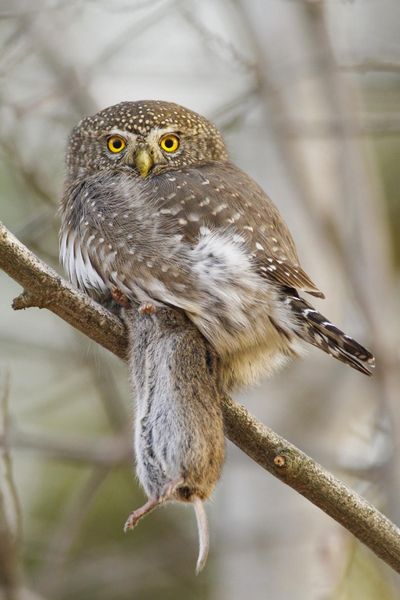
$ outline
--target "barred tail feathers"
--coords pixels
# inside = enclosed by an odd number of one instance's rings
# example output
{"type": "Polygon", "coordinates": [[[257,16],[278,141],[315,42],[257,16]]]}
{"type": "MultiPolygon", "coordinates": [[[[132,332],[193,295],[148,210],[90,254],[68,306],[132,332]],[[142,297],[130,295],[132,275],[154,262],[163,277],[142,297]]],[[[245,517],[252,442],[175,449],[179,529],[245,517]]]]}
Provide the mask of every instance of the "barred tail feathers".
{"type": "Polygon", "coordinates": [[[298,326],[294,331],[300,338],[320,349],[337,359],[357,370],[367,375],[372,375],[372,370],[375,365],[375,360],[373,355],[365,348],[355,340],[348,336],[312,307],[310,304],[300,297],[290,296],[285,300],[296,317],[298,326]]]}

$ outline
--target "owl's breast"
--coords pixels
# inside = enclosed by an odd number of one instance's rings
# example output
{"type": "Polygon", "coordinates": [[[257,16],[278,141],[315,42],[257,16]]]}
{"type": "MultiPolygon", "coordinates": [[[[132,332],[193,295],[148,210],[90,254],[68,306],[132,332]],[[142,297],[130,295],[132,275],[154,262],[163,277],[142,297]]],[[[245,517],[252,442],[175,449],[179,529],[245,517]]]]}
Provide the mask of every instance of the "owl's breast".
{"type": "MultiPolygon", "coordinates": [[[[230,357],[230,364],[235,357],[246,356],[245,363],[254,363],[254,355],[269,354],[271,359],[286,354],[289,336],[281,335],[290,320],[290,315],[282,305],[277,284],[262,277],[255,267],[254,259],[246,237],[246,229],[238,233],[234,223],[221,223],[219,219],[226,209],[223,201],[218,209],[218,199],[211,189],[201,195],[201,189],[208,190],[211,180],[198,172],[190,184],[188,172],[177,172],[143,182],[129,177],[102,176],[70,190],[64,206],[60,248],[60,256],[71,281],[92,295],[116,288],[133,300],[166,304],[184,310],[201,332],[213,345],[221,357],[230,357]]],[[[244,209],[236,206],[234,216],[244,209]]]]}

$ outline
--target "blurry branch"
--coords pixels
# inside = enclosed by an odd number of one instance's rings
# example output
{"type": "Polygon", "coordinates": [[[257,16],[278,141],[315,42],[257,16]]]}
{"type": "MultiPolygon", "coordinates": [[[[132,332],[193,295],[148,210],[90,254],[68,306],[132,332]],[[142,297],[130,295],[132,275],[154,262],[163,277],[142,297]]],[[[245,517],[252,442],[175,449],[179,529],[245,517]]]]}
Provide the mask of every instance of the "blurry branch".
{"type": "Polygon", "coordinates": [[[130,431],[131,427],[130,420],[128,416],[126,406],[119,390],[109,363],[97,350],[96,346],[93,351],[88,355],[82,351],[82,362],[87,364],[91,372],[95,388],[96,388],[109,422],[114,431],[130,431]]]}
{"type": "MultiPolygon", "coordinates": [[[[316,139],[354,138],[367,137],[387,137],[400,135],[400,114],[394,113],[388,115],[372,114],[360,115],[360,122],[356,123],[352,117],[347,119],[338,117],[324,118],[298,118],[289,120],[282,115],[271,119],[273,126],[279,130],[281,138],[305,141],[316,139]]],[[[258,90],[256,86],[214,112],[211,119],[225,132],[239,125],[246,117],[245,111],[251,107],[257,99],[258,90]]],[[[268,135],[269,128],[265,125],[265,131],[259,126],[246,124],[247,132],[251,132],[268,135]]]]}
{"type": "MultiPolygon", "coordinates": [[[[111,5],[107,0],[104,2],[97,2],[96,8],[99,8],[105,11],[110,12],[114,14],[129,13],[138,12],[144,9],[149,9],[149,0],[138,0],[135,2],[131,0],[124,4],[118,4],[114,3],[111,5]]],[[[153,0],[151,4],[152,8],[156,5],[161,3],[165,3],[165,0],[153,0]]]]}
{"type": "Polygon", "coordinates": [[[346,118],[332,116],[328,119],[295,119],[289,124],[284,118],[278,119],[276,124],[279,128],[282,134],[288,137],[299,138],[340,138],[345,137],[350,138],[366,136],[382,137],[387,136],[396,136],[400,135],[400,115],[396,113],[386,115],[360,115],[359,122],[355,122],[353,116],[346,118]]]}
{"type": "Polygon", "coordinates": [[[361,312],[368,322],[374,325],[375,341],[381,341],[379,325],[366,289],[371,289],[371,280],[375,281],[373,289],[380,290],[380,297],[389,298],[388,285],[385,280],[387,269],[382,220],[377,208],[379,204],[379,196],[374,188],[371,174],[367,173],[362,152],[356,143],[353,133],[362,129],[347,82],[340,77],[324,20],[324,7],[321,1],[304,2],[302,17],[303,36],[310,46],[309,51],[312,58],[310,65],[318,76],[319,85],[313,86],[314,94],[307,96],[307,109],[324,107],[324,112],[329,114],[328,124],[333,124],[340,148],[326,148],[319,158],[320,165],[316,166],[314,155],[312,169],[307,161],[307,141],[298,114],[303,106],[299,100],[299,107],[292,102],[291,87],[288,94],[269,59],[270,46],[267,39],[263,38],[257,28],[256,17],[243,1],[234,1],[258,60],[258,75],[261,98],[270,114],[274,117],[271,121],[275,143],[284,160],[290,178],[307,212],[316,222],[315,230],[324,232],[324,238],[330,245],[342,269],[347,275],[361,312]],[[347,229],[343,225],[342,213],[338,213],[339,199],[348,217],[348,222],[357,224],[361,213],[367,226],[355,228],[352,236],[347,235],[347,229]],[[341,176],[339,181],[328,181],[326,177],[317,179],[314,173],[325,172],[333,165],[341,176]],[[331,192],[331,188],[339,194],[338,200],[322,207],[318,194],[325,196],[331,192]],[[321,180],[328,192],[321,191],[321,180]]]}
{"type": "MultiPolygon", "coordinates": [[[[385,493],[395,519],[400,519],[400,513],[397,500],[400,487],[400,477],[395,465],[395,447],[394,440],[399,436],[400,422],[397,411],[398,399],[398,365],[393,358],[397,356],[398,338],[396,329],[391,326],[397,314],[397,308],[394,302],[393,274],[391,265],[386,216],[382,208],[384,204],[378,178],[372,161],[368,161],[364,145],[351,135],[350,116],[358,128],[363,127],[357,87],[338,70],[334,49],[328,27],[325,4],[321,2],[309,6],[304,12],[304,25],[314,47],[322,50],[315,50],[316,69],[320,76],[320,98],[329,109],[329,115],[335,115],[344,123],[341,139],[336,142],[334,163],[339,182],[337,197],[331,203],[326,229],[332,240],[336,239],[336,251],[342,266],[352,284],[352,290],[357,298],[358,310],[369,324],[376,354],[380,356],[380,367],[376,372],[375,429],[383,419],[391,425],[388,431],[386,449],[391,445],[391,452],[386,453],[386,464],[382,463],[381,475],[387,482],[385,493]],[[346,214],[347,228],[343,223],[343,214],[346,214]]],[[[335,190],[333,178],[320,178],[321,184],[335,190]]]]}
{"type": "Polygon", "coordinates": [[[124,360],[126,353],[126,339],[124,326],[120,320],[87,296],[79,292],[71,285],[65,281],[50,267],[46,265],[35,256],[0,223],[0,267],[24,288],[24,293],[14,300],[13,308],[17,310],[34,306],[41,308],[47,308],[80,331],[124,360]]]}
{"type": "MultiPolygon", "coordinates": [[[[95,444],[87,438],[81,439],[74,438],[60,439],[60,436],[47,436],[42,433],[36,433],[18,432],[10,432],[7,438],[7,443],[11,448],[20,449],[26,449],[43,453],[46,457],[78,463],[89,464],[102,467],[115,467],[128,460],[131,455],[131,437],[122,438],[121,435],[109,437],[96,438],[95,444]]],[[[4,446],[5,442],[5,436],[0,434],[0,446],[4,446]]]]}
{"type": "MultiPolygon", "coordinates": [[[[307,87],[307,94],[302,94],[302,86],[293,85],[294,76],[284,78],[284,62],[278,69],[274,60],[274,37],[268,36],[259,25],[259,12],[242,0],[233,0],[258,60],[260,97],[266,107],[272,128],[274,145],[280,153],[289,178],[303,207],[308,223],[313,222],[313,229],[319,237],[320,248],[326,245],[340,271],[346,275],[350,293],[356,301],[358,317],[370,325],[375,353],[380,357],[380,365],[374,378],[376,393],[376,423],[382,414],[387,415],[389,405],[393,406],[393,414],[397,415],[397,351],[396,331],[391,325],[396,317],[387,238],[387,227],[382,208],[383,204],[371,161],[367,161],[367,147],[357,134],[370,127],[388,132],[398,127],[397,114],[388,122],[362,121],[356,92],[350,79],[339,70],[325,21],[326,2],[318,1],[299,3],[298,17],[292,31],[299,48],[306,48],[301,60],[294,61],[298,66],[296,80],[300,83],[312,73],[313,85],[307,87]],[[323,121],[301,120],[302,115],[326,115],[323,121]],[[318,140],[310,139],[321,132],[320,123],[324,135],[318,140]],[[292,101],[299,90],[298,101],[292,101]]],[[[389,499],[393,498],[392,511],[398,511],[399,474],[392,469],[394,464],[392,451],[381,466],[386,471],[388,486],[384,489],[389,499]]],[[[396,432],[400,431],[400,420],[389,416],[396,432]]],[[[288,55],[293,60],[294,54],[288,51],[288,55]]]]}
{"type": "MultiPolygon", "coordinates": [[[[378,510],[302,452],[251,416],[245,408],[224,395],[222,401],[227,436],[240,448],[261,466],[304,496],[341,524],[400,574],[400,530],[378,510]]],[[[13,305],[16,309],[37,306],[47,308],[121,358],[126,357],[126,338],[123,326],[118,318],[74,288],[43,263],[18,241],[4,226],[0,223],[0,267],[25,288],[24,293],[15,300],[13,305]]]]}
{"type": "Polygon", "coordinates": [[[259,87],[256,82],[254,85],[248,88],[243,92],[228,102],[225,103],[217,109],[210,115],[210,119],[217,124],[218,128],[226,132],[238,126],[241,122],[245,120],[246,115],[257,101],[259,92],[259,87]]]}
{"type": "Polygon", "coordinates": [[[97,105],[88,88],[85,76],[77,71],[74,65],[68,62],[67,55],[64,51],[66,40],[62,39],[65,26],[65,22],[61,23],[56,10],[37,13],[21,13],[16,20],[18,26],[25,29],[26,38],[49,71],[53,76],[57,84],[58,95],[71,100],[78,114],[89,114],[97,111],[97,105]]]}
{"type": "Polygon", "coordinates": [[[47,104],[51,102],[56,101],[59,95],[59,90],[57,86],[55,86],[44,93],[34,96],[19,103],[15,103],[13,106],[14,111],[17,118],[23,118],[45,106],[47,104]]]}
{"type": "Polygon", "coordinates": [[[32,167],[27,165],[22,157],[21,153],[16,151],[14,145],[8,141],[9,140],[5,137],[0,139],[0,154],[6,162],[13,165],[15,169],[15,171],[22,180],[28,189],[35,192],[36,195],[54,211],[55,203],[54,197],[43,183],[40,173],[32,167]]]}
{"type": "Polygon", "coordinates": [[[22,524],[21,511],[13,474],[11,455],[8,441],[9,433],[9,418],[8,407],[10,388],[9,375],[6,371],[0,394],[0,429],[3,439],[1,458],[0,503],[0,589],[5,593],[5,600],[17,600],[19,596],[20,578],[19,554],[20,550],[22,524]]]}
{"type": "Polygon", "coordinates": [[[58,525],[48,547],[45,559],[41,568],[41,580],[40,588],[44,589],[46,596],[53,598],[57,596],[57,590],[64,588],[62,580],[67,575],[63,568],[73,544],[79,532],[85,517],[98,490],[104,481],[112,467],[110,464],[108,468],[100,468],[96,466],[92,468],[88,477],[64,510],[64,515],[62,515],[58,521],[58,525]]]}
{"type": "Polygon", "coordinates": [[[3,39],[0,48],[0,55],[1,59],[0,64],[0,76],[7,77],[11,70],[14,68],[29,56],[30,48],[25,43],[23,39],[26,27],[20,23],[14,29],[10,35],[3,39]]]}
{"type": "Polygon", "coordinates": [[[340,70],[346,72],[346,71],[362,73],[376,72],[393,73],[400,73],[400,62],[380,61],[371,60],[366,60],[360,63],[351,63],[338,65],[340,70]]]}
{"type": "Polygon", "coordinates": [[[207,27],[195,14],[194,5],[189,8],[181,2],[179,10],[186,21],[199,35],[204,43],[208,46],[213,53],[231,65],[234,64],[246,71],[251,72],[255,72],[256,64],[252,61],[244,56],[230,41],[226,40],[221,36],[207,27]]]}
{"type": "MultiPolygon", "coordinates": [[[[92,81],[99,71],[104,72],[105,67],[115,56],[120,54],[122,46],[126,48],[151,28],[160,23],[161,20],[170,15],[179,0],[171,0],[160,4],[153,3],[151,13],[147,14],[141,19],[135,20],[122,32],[108,44],[104,44],[101,51],[97,57],[95,63],[91,65],[90,71],[86,73],[87,81],[92,81]]],[[[133,59],[136,59],[138,65],[142,57],[133,55],[133,59]]]]}
{"type": "Polygon", "coordinates": [[[346,210],[347,218],[354,228],[351,236],[346,235],[346,230],[343,226],[341,213],[331,208],[326,229],[330,230],[331,238],[336,240],[336,253],[340,256],[343,269],[347,271],[359,306],[372,328],[377,350],[380,351],[382,320],[381,316],[383,297],[386,304],[385,309],[389,316],[391,308],[387,302],[391,295],[390,272],[385,224],[380,211],[381,199],[372,169],[368,167],[358,141],[351,139],[350,116],[356,128],[360,128],[361,118],[357,109],[357,101],[356,92],[337,71],[336,61],[325,19],[325,9],[322,3],[318,2],[307,7],[304,13],[304,20],[308,34],[314,41],[314,46],[325,49],[316,56],[316,70],[323,74],[320,96],[325,102],[331,115],[337,115],[342,123],[340,144],[335,160],[337,171],[340,175],[340,187],[338,188],[342,210],[346,210]],[[357,227],[362,214],[363,227],[357,227]],[[375,297],[371,292],[371,286],[375,293],[379,290],[375,297]]]}
{"type": "Polygon", "coordinates": [[[51,228],[54,224],[55,219],[54,210],[47,207],[44,207],[35,211],[34,216],[30,216],[23,224],[18,227],[16,234],[24,243],[28,243],[30,244],[41,239],[51,228]]]}

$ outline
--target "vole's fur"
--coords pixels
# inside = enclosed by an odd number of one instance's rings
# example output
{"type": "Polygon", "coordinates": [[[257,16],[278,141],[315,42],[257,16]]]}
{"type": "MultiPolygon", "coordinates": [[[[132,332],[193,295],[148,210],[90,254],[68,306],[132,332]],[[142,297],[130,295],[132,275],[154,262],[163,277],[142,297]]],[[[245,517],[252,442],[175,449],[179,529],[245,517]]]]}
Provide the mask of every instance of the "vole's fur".
{"type": "Polygon", "coordinates": [[[148,497],[148,503],[130,514],[124,529],[132,529],[140,518],[159,505],[170,500],[193,503],[198,524],[200,548],[196,571],[200,572],[206,561],[208,550],[208,525],[203,503],[210,495],[220,476],[224,458],[224,435],[220,396],[218,389],[218,360],[214,351],[184,314],[168,308],[157,308],[155,315],[140,314],[136,308],[125,309],[124,318],[129,330],[130,344],[129,366],[133,387],[136,391],[135,440],[137,475],[148,497]]]}

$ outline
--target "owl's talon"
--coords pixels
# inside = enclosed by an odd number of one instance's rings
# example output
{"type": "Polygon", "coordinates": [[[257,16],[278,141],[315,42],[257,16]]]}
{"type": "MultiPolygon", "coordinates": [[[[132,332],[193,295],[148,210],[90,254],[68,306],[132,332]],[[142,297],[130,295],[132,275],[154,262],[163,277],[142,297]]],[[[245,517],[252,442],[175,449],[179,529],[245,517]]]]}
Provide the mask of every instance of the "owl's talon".
{"type": "Polygon", "coordinates": [[[118,304],[124,307],[124,308],[128,308],[130,306],[130,302],[128,298],[122,291],[117,288],[113,288],[111,292],[112,297],[117,304],[118,304]]]}
{"type": "Polygon", "coordinates": [[[149,302],[147,303],[143,303],[139,306],[138,311],[140,315],[152,315],[156,313],[156,306],[149,302]]]}

